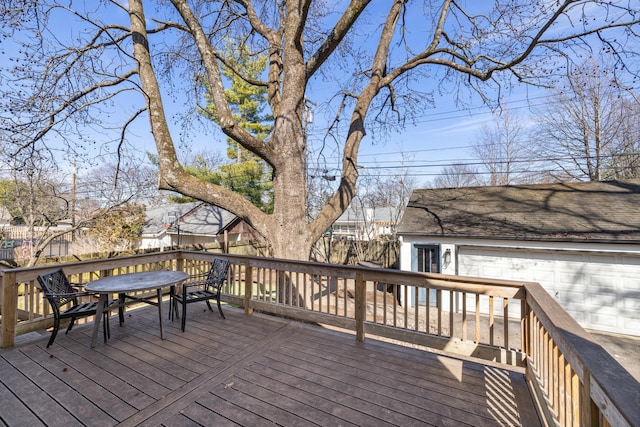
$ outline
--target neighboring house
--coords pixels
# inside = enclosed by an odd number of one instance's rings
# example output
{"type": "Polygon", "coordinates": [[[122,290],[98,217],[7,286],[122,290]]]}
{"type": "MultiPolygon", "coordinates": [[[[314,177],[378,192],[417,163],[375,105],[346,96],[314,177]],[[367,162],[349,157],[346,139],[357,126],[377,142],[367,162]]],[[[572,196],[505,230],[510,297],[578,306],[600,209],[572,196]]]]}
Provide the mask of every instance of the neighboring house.
{"type": "Polygon", "coordinates": [[[398,210],[392,207],[360,208],[352,205],[336,220],[331,228],[331,235],[333,239],[340,240],[373,240],[387,238],[394,234],[399,216],[398,210]]]}
{"type": "Polygon", "coordinates": [[[446,274],[539,282],[583,327],[595,330],[640,336],[640,181],[620,182],[591,182],[491,187],[470,187],[451,189],[421,189],[413,192],[398,229],[401,240],[401,270],[442,272],[446,274]]]}
{"type": "Polygon", "coordinates": [[[223,243],[225,231],[228,241],[254,240],[259,238],[254,229],[233,214],[219,207],[200,202],[191,202],[193,203],[167,204],[147,210],[145,222],[139,248],[144,249],[158,248],[162,250],[166,247],[203,244],[216,242],[223,243]]]}

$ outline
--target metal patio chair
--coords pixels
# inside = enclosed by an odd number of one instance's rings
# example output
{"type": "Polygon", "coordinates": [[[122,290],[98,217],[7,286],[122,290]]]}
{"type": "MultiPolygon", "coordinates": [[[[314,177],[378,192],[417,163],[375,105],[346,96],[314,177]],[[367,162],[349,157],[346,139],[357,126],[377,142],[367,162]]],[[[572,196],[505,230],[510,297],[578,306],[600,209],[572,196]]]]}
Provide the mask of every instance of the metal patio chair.
{"type": "Polygon", "coordinates": [[[214,258],[209,272],[205,275],[189,277],[186,282],[182,284],[182,290],[179,294],[175,292],[175,286],[171,287],[170,300],[170,319],[173,320],[174,314],[178,317],[178,305],[180,304],[182,308],[181,330],[185,332],[186,321],[187,305],[196,302],[205,301],[210,311],[213,311],[209,301],[216,300],[218,310],[222,318],[225,319],[221,306],[220,298],[222,285],[227,278],[229,263],[228,259],[214,258]]]}
{"type": "MultiPolygon", "coordinates": [[[[37,280],[44,294],[52,308],[54,317],[54,324],[52,333],[48,343],[47,348],[53,344],[59,329],[61,320],[64,319],[70,319],[69,325],[65,333],[70,332],[77,318],[92,316],[96,314],[98,301],[90,302],[80,303],[78,299],[83,296],[88,296],[94,294],[83,291],[79,291],[73,287],[62,269],[57,269],[55,271],[38,276],[37,280]]],[[[103,312],[104,318],[104,337],[105,343],[110,335],[109,325],[108,321],[109,315],[109,310],[103,312]]],[[[108,301],[109,306],[113,301],[108,301]]]]}

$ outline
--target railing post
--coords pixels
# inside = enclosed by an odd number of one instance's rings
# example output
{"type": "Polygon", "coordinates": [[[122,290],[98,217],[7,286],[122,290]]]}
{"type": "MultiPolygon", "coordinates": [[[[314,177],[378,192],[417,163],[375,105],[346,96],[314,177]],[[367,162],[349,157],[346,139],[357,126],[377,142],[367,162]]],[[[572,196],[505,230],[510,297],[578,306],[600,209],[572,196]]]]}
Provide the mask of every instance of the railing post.
{"type": "Polygon", "coordinates": [[[362,343],[365,339],[365,331],[366,309],[366,281],[365,283],[363,272],[359,271],[356,273],[355,284],[355,309],[356,331],[356,340],[362,343]]]}
{"type": "Polygon", "coordinates": [[[2,319],[2,348],[12,347],[14,344],[16,323],[17,321],[17,292],[16,273],[6,272],[4,274],[2,286],[2,305],[1,309],[2,319]]]}
{"type": "Polygon", "coordinates": [[[245,267],[245,278],[244,282],[245,286],[244,293],[244,306],[245,314],[253,314],[253,308],[251,307],[252,293],[253,287],[252,268],[249,264],[249,262],[246,262],[245,267]]]}
{"type": "Polygon", "coordinates": [[[594,427],[599,425],[599,410],[591,398],[591,384],[590,371],[583,366],[583,375],[580,399],[581,403],[580,407],[581,427],[594,427]]]}
{"type": "Polygon", "coordinates": [[[507,298],[503,298],[503,340],[503,344],[506,349],[510,349],[509,342],[509,304],[507,298]]]}
{"type": "Polygon", "coordinates": [[[527,303],[525,298],[520,301],[521,303],[521,319],[520,323],[521,341],[521,347],[522,351],[525,355],[525,359],[527,356],[531,356],[531,342],[530,344],[531,337],[530,324],[531,326],[530,317],[530,311],[527,303]]]}

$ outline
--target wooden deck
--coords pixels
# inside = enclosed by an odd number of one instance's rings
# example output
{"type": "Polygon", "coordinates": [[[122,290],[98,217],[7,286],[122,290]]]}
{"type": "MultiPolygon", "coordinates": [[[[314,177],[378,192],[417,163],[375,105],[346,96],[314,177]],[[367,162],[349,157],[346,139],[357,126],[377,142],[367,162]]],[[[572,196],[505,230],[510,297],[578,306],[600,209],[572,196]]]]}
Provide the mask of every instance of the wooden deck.
{"type": "Polygon", "coordinates": [[[521,372],[444,356],[370,339],[358,344],[352,335],[314,325],[258,314],[247,316],[241,310],[225,307],[226,321],[196,305],[190,310],[185,334],[180,331],[178,322],[166,322],[164,341],[159,338],[157,311],[152,307],[128,312],[125,327],[118,327],[116,318],[111,319],[112,339],[105,345],[100,339],[95,349],[89,348],[91,327],[77,327],[68,336],[62,331],[51,348],[45,349],[47,337],[0,351],[0,425],[18,426],[57,425],[123,426],[264,425],[378,426],[383,425],[486,426],[541,425],[521,372]]]}

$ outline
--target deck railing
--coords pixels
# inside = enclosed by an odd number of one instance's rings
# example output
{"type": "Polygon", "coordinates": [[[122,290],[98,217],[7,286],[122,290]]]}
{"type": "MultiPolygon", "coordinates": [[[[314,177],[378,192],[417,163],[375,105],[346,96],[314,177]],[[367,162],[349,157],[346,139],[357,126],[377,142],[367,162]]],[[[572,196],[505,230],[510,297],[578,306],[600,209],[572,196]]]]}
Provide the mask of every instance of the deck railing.
{"type": "MultiPolygon", "coordinates": [[[[364,340],[368,334],[446,352],[525,367],[532,389],[541,405],[539,409],[549,425],[577,426],[590,425],[634,426],[640,424],[640,410],[638,406],[638,382],[583,330],[538,284],[325,264],[223,254],[214,254],[230,260],[229,280],[225,286],[223,301],[243,307],[248,314],[255,310],[330,325],[354,331],[357,340],[364,340]],[[421,304],[406,303],[419,300],[421,304]]],[[[50,270],[55,266],[4,270],[1,276],[2,347],[12,346],[17,335],[50,327],[52,322],[48,306],[35,282],[38,275],[50,270]]],[[[212,258],[212,253],[190,251],[166,252],[62,265],[72,282],[83,284],[101,277],[141,271],[162,270],[181,270],[194,275],[207,271],[212,258]]]]}

